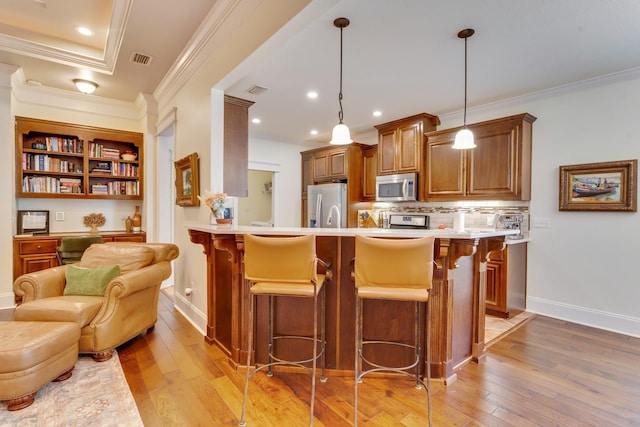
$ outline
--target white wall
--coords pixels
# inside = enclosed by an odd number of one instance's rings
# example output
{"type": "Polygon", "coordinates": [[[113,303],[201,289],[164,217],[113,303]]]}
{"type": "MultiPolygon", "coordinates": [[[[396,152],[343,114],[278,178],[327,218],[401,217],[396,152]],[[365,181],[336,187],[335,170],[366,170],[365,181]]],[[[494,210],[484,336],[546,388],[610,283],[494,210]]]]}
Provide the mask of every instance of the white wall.
{"type": "Polygon", "coordinates": [[[2,256],[0,256],[0,308],[13,306],[14,296],[12,289],[13,279],[12,237],[15,232],[15,195],[14,184],[15,180],[14,173],[15,167],[14,162],[15,158],[14,149],[14,127],[11,112],[12,97],[11,92],[11,75],[16,71],[16,67],[0,64],[0,147],[4,155],[0,156],[0,182],[4,183],[0,188],[0,200],[4,200],[0,205],[0,243],[2,247],[2,256]]]}
{"type": "MultiPolygon", "coordinates": [[[[467,121],[471,123],[524,112],[532,113],[537,119],[533,126],[533,156],[531,218],[550,218],[551,229],[531,228],[528,258],[527,310],[640,337],[640,287],[638,283],[638,255],[640,251],[640,214],[636,212],[559,212],[559,166],[587,163],[635,159],[640,158],[640,106],[637,95],[640,91],[640,73],[629,74],[608,78],[469,110],[467,121]]],[[[441,129],[460,126],[460,118],[444,117],[441,129]]]]}
{"type": "MultiPolygon", "coordinates": [[[[216,31],[199,49],[207,58],[190,77],[187,83],[173,93],[169,93],[158,100],[158,117],[165,117],[175,108],[177,118],[175,130],[176,160],[194,152],[200,155],[200,192],[206,189],[214,191],[223,189],[222,180],[223,88],[215,88],[218,83],[307,4],[308,0],[292,0],[285,3],[275,0],[246,0],[236,4],[233,10],[224,9],[225,2],[219,2],[213,7],[211,17],[216,23],[216,31]]],[[[196,222],[209,222],[209,212],[205,207],[175,207],[175,244],[180,247],[181,255],[174,263],[175,287],[175,306],[186,315],[202,333],[206,327],[206,257],[201,246],[191,242],[187,232],[188,224],[196,222]],[[183,295],[186,287],[194,289],[190,297],[183,295]]]]}

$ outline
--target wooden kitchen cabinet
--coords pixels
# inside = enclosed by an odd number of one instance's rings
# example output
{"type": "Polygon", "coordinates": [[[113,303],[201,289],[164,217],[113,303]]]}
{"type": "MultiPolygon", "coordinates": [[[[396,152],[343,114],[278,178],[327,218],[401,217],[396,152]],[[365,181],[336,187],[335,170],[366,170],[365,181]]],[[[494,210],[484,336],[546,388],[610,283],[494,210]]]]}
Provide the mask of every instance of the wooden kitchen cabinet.
{"type": "MultiPolygon", "coordinates": [[[[62,238],[68,236],[74,236],[88,235],[85,233],[59,233],[61,234],[38,235],[24,235],[14,236],[13,241],[13,280],[17,279],[20,275],[42,270],[59,265],[58,263],[56,250],[60,243],[62,238]]],[[[110,242],[146,242],[146,232],[132,233],[113,231],[100,233],[105,243],[110,242]]]]}
{"type": "Polygon", "coordinates": [[[526,306],[526,279],[527,257],[527,243],[510,244],[502,251],[491,252],[487,264],[486,296],[485,305],[487,314],[505,318],[510,318],[525,310],[526,306]]]}
{"type": "Polygon", "coordinates": [[[307,189],[308,185],[320,184],[334,182],[347,182],[347,227],[357,227],[357,203],[362,201],[363,193],[363,150],[370,146],[357,143],[338,147],[332,146],[319,148],[301,152],[302,179],[301,198],[301,226],[308,227],[307,189]]]}
{"type": "Polygon", "coordinates": [[[378,131],[378,174],[383,175],[413,172],[420,173],[421,165],[424,133],[436,130],[436,126],[440,124],[439,117],[423,113],[417,115],[375,126],[378,131]]]}
{"type": "Polygon", "coordinates": [[[467,150],[452,149],[456,133],[462,128],[425,133],[424,167],[420,179],[420,200],[425,201],[480,200],[530,200],[531,182],[531,159],[532,125],[536,118],[527,113],[469,125],[468,128],[474,133],[476,148],[467,150]]]}
{"type": "Polygon", "coordinates": [[[362,201],[375,201],[376,191],[377,161],[378,163],[377,157],[378,145],[373,145],[363,149],[363,192],[362,201]]]}
{"type": "Polygon", "coordinates": [[[317,153],[313,157],[313,179],[316,183],[325,182],[332,182],[347,179],[347,175],[349,166],[347,162],[348,156],[348,148],[342,147],[342,148],[323,150],[317,153]]]}
{"type": "Polygon", "coordinates": [[[224,126],[223,157],[224,161],[223,180],[223,184],[224,192],[230,196],[243,197],[248,197],[248,109],[254,102],[226,95],[224,97],[224,126]]]}

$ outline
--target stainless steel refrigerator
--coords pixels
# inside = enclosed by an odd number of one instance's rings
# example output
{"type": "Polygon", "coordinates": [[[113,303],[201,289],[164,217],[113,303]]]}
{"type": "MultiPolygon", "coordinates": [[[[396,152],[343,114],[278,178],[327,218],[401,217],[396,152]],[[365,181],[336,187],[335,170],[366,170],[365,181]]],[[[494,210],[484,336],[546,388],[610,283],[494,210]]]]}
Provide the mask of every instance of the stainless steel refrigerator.
{"type": "Polygon", "coordinates": [[[308,186],[308,227],[315,228],[346,228],[347,220],[347,184],[341,183],[331,183],[327,184],[312,185],[308,186]]]}

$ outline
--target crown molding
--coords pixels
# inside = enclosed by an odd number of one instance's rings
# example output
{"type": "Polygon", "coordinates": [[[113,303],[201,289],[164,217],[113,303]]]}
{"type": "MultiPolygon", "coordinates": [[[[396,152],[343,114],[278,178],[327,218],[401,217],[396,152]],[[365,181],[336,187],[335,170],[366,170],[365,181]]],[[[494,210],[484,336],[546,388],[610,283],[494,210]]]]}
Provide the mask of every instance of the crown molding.
{"type": "MultiPolygon", "coordinates": [[[[514,97],[484,104],[472,107],[467,106],[467,114],[495,110],[496,108],[509,107],[565,94],[614,84],[619,82],[623,82],[640,78],[640,67],[622,71],[579,81],[514,97]]],[[[455,119],[462,114],[462,110],[457,110],[438,115],[442,121],[446,121],[450,119],[455,119]]]]}
{"type": "Polygon", "coordinates": [[[127,22],[132,8],[133,0],[114,0],[111,19],[104,51],[73,44],[61,47],[34,42],[9,36],[4,34],[0,34],[0,50],[6,51],[70,66],[87,68],[101,73],[112,74],[115,68],[117,57],[122,43],[127,22]]]}
{"type": "Polygon", "coordinates": [[[240,0],[219,0],[215,4],[196,31],[185,48],[167,73],[154,92],[154,96],[158,100],[169,98],[175,95],[202,65],[208,60],[207,47],[216,34],[221,28],[225,22],[242,1],[240,0]]]}

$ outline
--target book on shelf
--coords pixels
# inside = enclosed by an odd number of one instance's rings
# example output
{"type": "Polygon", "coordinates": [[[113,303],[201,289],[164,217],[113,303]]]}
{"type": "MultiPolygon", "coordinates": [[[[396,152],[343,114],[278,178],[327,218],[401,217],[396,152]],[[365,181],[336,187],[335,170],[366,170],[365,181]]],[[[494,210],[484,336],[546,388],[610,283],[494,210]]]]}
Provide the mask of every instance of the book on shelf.
{"type": "Polygon", "coordinates": [[[92,173],[95,172],[111,173],[112,169],[111,164],[111,162],[97,162],[96,164],[91,170],[92,173]]]}
{"type": "Polygon", "coordinates": [[[83,153],[83,141],[76,138],[67,138],[52,136],[45,137],[46,150],[54,152],[63,152],[70,153],[79,154],[83,153]]]}
{"type": "Polygon", "coordinates": [[[108,185],[106,184],[93,184],[92,187],[92,193],[94,194],[105,195],[109,194],[108,189],[108,185]]]}

